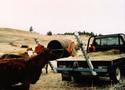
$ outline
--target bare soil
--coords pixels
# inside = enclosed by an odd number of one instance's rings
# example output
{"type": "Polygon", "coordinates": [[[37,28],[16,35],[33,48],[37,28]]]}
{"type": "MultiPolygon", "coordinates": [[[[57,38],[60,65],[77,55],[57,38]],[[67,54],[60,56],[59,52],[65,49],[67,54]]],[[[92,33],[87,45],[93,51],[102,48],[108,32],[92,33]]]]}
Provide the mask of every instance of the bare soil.
{"type": "MultiPolygon", "coordinates": [[[[53,71],[49,71],[49,72],[47,75],[43,69],[43,72],[40,78],[37,82],[36,84],[31,84],[30,86],[30,90],[125,90],[125,85],[124,83],[120,84],[113,84],[109,79],[105,78],[99,78],[89,77],[85,77],[78,82],[70,81],[62,81],[61,76],[61,74],[52,72],[53,71]]],[[[12,87],[8,89],[4,89],[7,90],[22,90],[24,89],[20,86],[14,86],[16,87],[12,87]]]]}
{"type": "Polygon", "coordinates": [[[31,85],[30,90],[120,90],[118,89],[123,90],[125,89],[125,86],[115,85],[113,85],[110,81],[102,79],[92,78],[88,78],[90,77],[85,78],[80,82],[76,82],[78,83],[71,81],[72,82],[62,81],[61,79],[61,75],[56,73],[50,73],[47,75],[42,75],[40,79],[35,85],[31,85]]]}

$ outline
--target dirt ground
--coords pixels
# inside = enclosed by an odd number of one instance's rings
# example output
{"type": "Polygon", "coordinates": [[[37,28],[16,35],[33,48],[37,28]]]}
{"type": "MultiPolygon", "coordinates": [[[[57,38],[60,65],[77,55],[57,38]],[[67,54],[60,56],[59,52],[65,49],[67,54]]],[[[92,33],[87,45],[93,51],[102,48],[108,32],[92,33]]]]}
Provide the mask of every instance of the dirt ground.
{"type": "MultiPolygon", "coordinates": [[[[62,81],[61,78],[61,74],[53,72],[54,71],[49,71],[49,72],[47,75],[43,69],[43,73],[42,73],[40,78],[37,82],[36,84],[31,84],[30,86],[30,90],[125,90],[125,85],[124,83],[120,84],[114,84],[110,81],[108,79],[102,78],[99,79],[99,78],[86,77],[84,78],[79,82],[69,81],[71,82],[67,81],[62,81]]],[[[12,87],[8,89],[9,88],[5,89],[1,89],[4,90],[25,90],[20,86],[15,86],[13,87],[12,87]]]]}
{"type": "MultiPolygon", "coordinates": [[[[52,72],[53,71],[49,71],[49,72],[50,73],[46,74],[43,69],[43,72],[40,78],[37,82],[36,84],[31,84],[30,86],[30,90],[125,90],[125,85],[123,84],[114,84],[110,81],[108,79],[102,78],[99,79],[99,78],[86,77],[84,78],[79,82],[69,81],[71,82],[67,81],[62,81],[61,78],[61,74],[52,72]]],[[[13,87],[9,89],[5,89],[8,90],[23,90],[22,87],[18,86],[14,87],[13,87]]]]}
{"type": "Polygon", "coordinates": [[[61,74],[59,73],[54,72],[49,69],[49,73],[47,74],[45,73],[45,69],[43,69],[43,73],[42,73],[40,78],[36,84],[31,84],[30,89],[31,90],[125,90],[125,86],[123,81],[123,84],[114,84],[107,78],[98,78],[90,77],[86,77],[82,79],[81,80],[80,82],[68,81],[62,81],[61,74]]]}

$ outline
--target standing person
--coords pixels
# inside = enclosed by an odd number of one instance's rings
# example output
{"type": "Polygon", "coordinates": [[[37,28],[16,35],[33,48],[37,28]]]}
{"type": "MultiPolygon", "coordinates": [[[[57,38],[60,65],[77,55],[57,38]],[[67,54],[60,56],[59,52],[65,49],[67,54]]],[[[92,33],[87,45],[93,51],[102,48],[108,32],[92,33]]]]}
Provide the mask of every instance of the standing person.
{"type": "Polygon", "coordinates": [[[36,38],[34,39],[37,45],[35,48],[35,49],[34,53],[39,54],[42,52],[45,47],[41,44],[40,43],[36,38]]]}
{"type": "MultiPolygon", "coordinates": [[[[34,39],[37,45],[35,48],[35,49],[34,53],[39,54],[43,51],[45,47],[35,38],[36,39],[34,39]]],[[[55,72],[54,68],[50,61],[48,63],[47,65],[46,63],[45,70],[46,68],[46,73],[48,73],[48,64],[49,64],[51,68],[51,70],[53,70],[55,72]]]]}

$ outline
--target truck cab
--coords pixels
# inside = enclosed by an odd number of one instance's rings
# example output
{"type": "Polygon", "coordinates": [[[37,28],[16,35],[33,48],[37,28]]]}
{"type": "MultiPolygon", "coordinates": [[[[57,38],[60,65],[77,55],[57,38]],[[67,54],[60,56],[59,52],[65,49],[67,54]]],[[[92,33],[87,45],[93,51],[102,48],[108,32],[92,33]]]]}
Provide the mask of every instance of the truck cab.
{"type": "Polygon", "coordinates": [[[125,34],[112,34],[108,35],[105,35],[93,36],[89,38],[87,46],[87,52],[91,52],[104,51],[112,49],[117,49],[121,51],[121,52],[125,52],[125,34]]]}

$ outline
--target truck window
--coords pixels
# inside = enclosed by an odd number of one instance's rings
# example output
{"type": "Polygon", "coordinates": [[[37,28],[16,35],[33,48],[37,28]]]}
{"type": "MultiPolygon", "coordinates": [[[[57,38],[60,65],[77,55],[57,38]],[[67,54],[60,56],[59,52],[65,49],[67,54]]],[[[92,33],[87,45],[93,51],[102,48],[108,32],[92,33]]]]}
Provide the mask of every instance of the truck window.
{"type": "Polygon", "coordinates": [[[119,42],[118,37],[110,37],[108,38],[103,38],[101,41],[101,45],[119,45],[119,42]]]}
{"type": "MultiPolygon", "coordinates": [[[[97,45],[102,46],[109,45],[107,46],[112,45],[119,45],[119,38],[117,37],[110,37],[106,38],[98,38],[100,39],[97,38],[94,43],[95,47],[97,45]]],[[[123,43],[121,39],[120,40],[120,45],[124,44],[123,43]]]]}
{"type": "Polygon", "coordinates": [[[94,43],[95,46],[100,45],[101,45],[101,40],[100,39],[96,39],[94,43]]]}

